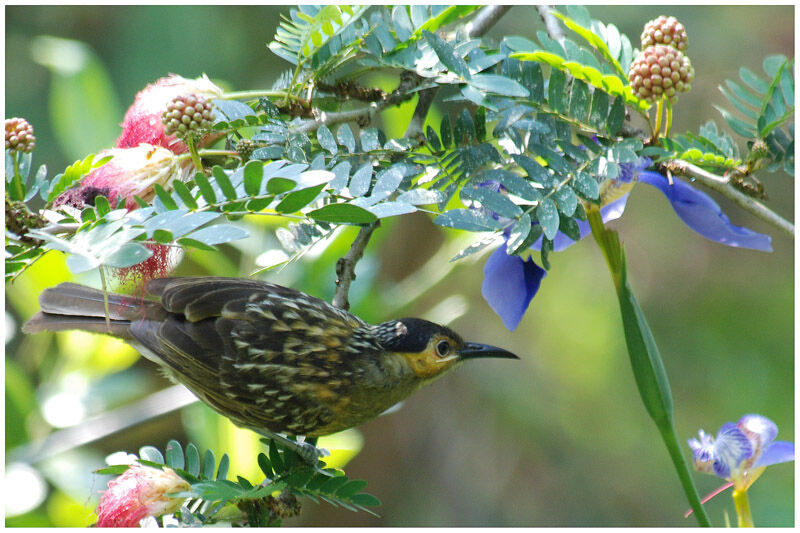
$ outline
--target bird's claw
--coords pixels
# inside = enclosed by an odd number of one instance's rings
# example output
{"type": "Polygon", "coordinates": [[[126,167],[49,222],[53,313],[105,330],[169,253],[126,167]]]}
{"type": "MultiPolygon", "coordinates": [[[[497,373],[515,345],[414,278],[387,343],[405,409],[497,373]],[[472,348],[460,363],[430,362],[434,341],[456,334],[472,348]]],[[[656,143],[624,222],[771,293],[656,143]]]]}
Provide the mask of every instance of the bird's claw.
{"type": "Polygon", "coordinates": [[[319,448],[312,444],[307,442],[298,442],[296,451],[300,457],[302,459],[308,464],[312,466],[316,466],[318,461],[321,457],[329,456],[330,454],[328,450],[319,448]]]}

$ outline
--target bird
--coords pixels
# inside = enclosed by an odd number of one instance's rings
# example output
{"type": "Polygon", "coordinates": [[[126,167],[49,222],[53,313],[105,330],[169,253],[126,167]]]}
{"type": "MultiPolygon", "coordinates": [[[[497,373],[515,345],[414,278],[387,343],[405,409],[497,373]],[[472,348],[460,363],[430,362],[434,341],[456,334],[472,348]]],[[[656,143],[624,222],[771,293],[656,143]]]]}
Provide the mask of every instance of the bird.
{"type": "Polygon", "coordinates": [[[125,340],[145,357],[159,366],[170,379],[185,386],[199,399],[236,424],[290,445],[312,464],[321,453],[313,446],[301,446],[283,436],[317,437],[332,434],[369,421],[465,361],[474,358],[497,358],[520,359],[509,351],[489,345],[467,342],[450,328],[419,318],[400,318],[373,325],[320,299],[284,286],[253,279],[221,277],[172,277],[151,280],[146,286],[146,298],[111,293],[69,282],[44,290],[39,298],[41,310],[23,325],[23,332],[78,330],[106,334],[125,340]]]}

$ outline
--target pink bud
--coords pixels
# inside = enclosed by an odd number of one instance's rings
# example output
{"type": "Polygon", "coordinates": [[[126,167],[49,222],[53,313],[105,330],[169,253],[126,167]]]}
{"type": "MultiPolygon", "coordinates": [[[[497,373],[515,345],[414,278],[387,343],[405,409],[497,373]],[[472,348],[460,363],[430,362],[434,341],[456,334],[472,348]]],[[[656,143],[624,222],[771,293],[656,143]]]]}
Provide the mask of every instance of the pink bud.
{"type": "MultiPolygon", "coordinates": [[[[178,96],[192,94],[197,94],[210,99],[221,96],[224,91],[213,83],[204,75],[191,81],[175,74],[171,74],[167,77],[161,78],[146,87],[138,93],[133,104],[128,110],[121,125],[123,130],[115,145],[120,148],[132,148],[144,143],[160,146],[168,149],[177,154],[188,151],[186,144],[173,135],[166,135],[162,117],[168,103],[178,96]]],[[[200,145],[213,142],[219,135],[208,135],[201,141],[200,145]]]]}
{"type": "Polygon", "coordinates": [[[159,469],[139,464],[135,462],[121,475],[109,482],[108,489],[103,494],[96,510],[98,517],[96,527],[138,527],[141,520],[147,516],[157,517],[178,510],[183,500],[179,498],[169,498],[167,494],[190,489],[190,485],[172,470],[166,467],[159,469]]]}

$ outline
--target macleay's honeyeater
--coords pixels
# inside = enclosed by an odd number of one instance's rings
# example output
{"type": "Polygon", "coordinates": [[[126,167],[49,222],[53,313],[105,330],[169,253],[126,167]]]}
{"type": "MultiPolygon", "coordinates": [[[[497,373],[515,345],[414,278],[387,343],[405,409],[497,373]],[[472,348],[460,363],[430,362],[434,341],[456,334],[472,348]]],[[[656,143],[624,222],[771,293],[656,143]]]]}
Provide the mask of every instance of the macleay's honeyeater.
{"type": "Polygon", "coordinates": [[[146,290],[158,299],[141,299],[110,293],[105,300],[102,291],[67,282],[46,290],[40,296],[41,311],[22,327],[26,333],[75,329],[107,334],[124,339],[212,408],[239,425],[262,433],[322,436],[362,424],[409,396],[413,391],[439,377],[466,359],[480,357],[518,358],[513,354],[495,347],[467,342],[451,329],[419,318],[405,318],[372,325],[345,311],[299,291],[257,280],[215,277],[157,279],[149,283],[146,290]]]}

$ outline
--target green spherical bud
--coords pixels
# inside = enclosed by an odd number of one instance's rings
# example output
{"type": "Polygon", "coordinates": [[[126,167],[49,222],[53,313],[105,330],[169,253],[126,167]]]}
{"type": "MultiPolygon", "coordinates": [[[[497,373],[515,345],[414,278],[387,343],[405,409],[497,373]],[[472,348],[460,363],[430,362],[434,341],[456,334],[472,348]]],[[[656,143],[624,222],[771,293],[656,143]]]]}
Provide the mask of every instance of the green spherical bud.
{"type": "Polygon", "coordinates": [[[162,119],[165,125],[165,134],[170,135],[176,135],[183,137],[188,133],[197,138],[202,137],[202,133],[211,128],[214,115],[211,104],[201,96],[192,94],[176,96],[167,106],[166,110],[162,115],[162,119]]]}

